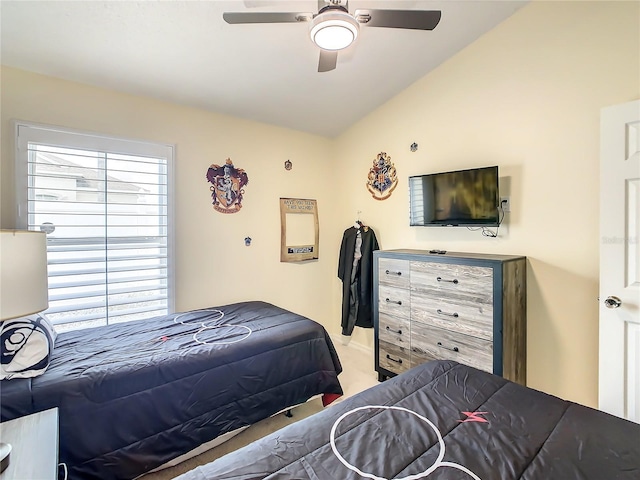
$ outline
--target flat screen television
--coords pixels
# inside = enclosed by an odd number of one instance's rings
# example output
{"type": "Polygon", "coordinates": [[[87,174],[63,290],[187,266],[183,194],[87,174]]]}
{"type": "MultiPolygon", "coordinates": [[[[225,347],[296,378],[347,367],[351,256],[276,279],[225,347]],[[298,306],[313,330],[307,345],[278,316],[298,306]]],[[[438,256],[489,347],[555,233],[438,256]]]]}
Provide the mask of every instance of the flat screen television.
{"type": "Polygon", "coordinates": [[[421,175],[409,177],[410,221],[410,226],[485,226],[499,226],[499,211],[498,166],[486,167],[439,173],[421,175]]]}

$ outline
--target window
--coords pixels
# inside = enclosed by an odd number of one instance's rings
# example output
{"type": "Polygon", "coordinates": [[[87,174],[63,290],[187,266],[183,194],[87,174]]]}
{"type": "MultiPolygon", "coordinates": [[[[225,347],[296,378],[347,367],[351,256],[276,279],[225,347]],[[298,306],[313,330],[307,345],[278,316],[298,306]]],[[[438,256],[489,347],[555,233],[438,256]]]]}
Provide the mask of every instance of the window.
{"type": "Polygon", "coordinates": [[[171,191],[173,155],[173,146],[120,139],[22,123],[16,123],[18,226],[47,232],[49,291],[49,309],[45,312],[60,331],[149,318],[173,312],[171,191]]]}

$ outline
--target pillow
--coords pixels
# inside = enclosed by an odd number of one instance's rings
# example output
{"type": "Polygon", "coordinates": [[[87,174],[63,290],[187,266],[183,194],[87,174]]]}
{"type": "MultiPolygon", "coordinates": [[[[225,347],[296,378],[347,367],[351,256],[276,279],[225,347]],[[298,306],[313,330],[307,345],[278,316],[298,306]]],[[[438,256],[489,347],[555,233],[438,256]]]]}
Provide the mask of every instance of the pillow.
{"type": "Polygon", "coordinates": [[[26,378],[35,377],[43,374],[49,365],[56,337],[56,333],[50,321],[42,315],[37,314],[1,322],[0,345],[0,380],[16,378],[26,378]]]}

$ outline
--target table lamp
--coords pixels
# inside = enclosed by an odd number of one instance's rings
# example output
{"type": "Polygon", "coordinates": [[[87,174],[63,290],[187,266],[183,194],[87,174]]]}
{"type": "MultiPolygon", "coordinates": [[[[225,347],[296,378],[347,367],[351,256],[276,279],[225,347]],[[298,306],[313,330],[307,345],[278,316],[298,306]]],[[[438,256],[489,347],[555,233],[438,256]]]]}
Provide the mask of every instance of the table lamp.
{"type": "MultiPolygon", "coordinates": [[[[48,285],[46,235],[41,232],[18,230],[0,230],[0,322],[40,312],[48,308],[48,285]]],[[[9,464],[11,445],[2,442],[0,437],[0,472],[4,471],[9,464]]]]}

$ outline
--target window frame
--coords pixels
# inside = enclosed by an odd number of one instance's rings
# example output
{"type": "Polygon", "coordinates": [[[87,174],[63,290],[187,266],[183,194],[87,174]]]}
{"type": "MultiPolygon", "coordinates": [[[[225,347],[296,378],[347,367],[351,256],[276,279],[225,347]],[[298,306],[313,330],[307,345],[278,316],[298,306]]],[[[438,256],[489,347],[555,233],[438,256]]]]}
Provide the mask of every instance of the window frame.
{"type": "MultiPolygon", "coordinates": [[[[56,147],[85,149],[118,154],[162,157],[167,159],[167,260],[167,305],[168,313],[175,313],[175,173],[175,145],[115,136],[88,131],[13,119],[13,135],[15,151],[15,220],[16,228],[28,229],[29,214],[28,205],[28,143],[40,143],[56,147]]],[[[149,319],[131,320],[134,321],[145,321],[149,319]]],[[[80,328],[94,328],[89,326],[80,328]]]]}

